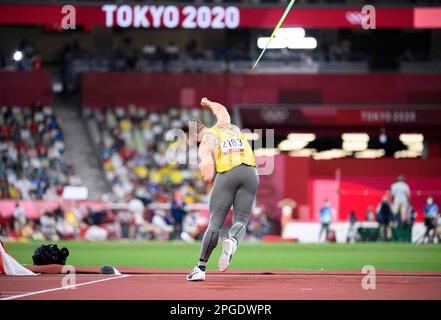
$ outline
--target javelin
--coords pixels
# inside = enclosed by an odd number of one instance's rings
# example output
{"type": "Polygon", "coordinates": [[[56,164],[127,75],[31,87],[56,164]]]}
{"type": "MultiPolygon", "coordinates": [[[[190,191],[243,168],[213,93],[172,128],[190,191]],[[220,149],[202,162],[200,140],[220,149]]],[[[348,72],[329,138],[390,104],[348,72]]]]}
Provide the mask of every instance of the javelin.
{"type": "Polygon", "coordinates": [[[296,0],[291,0],[281,18],[273,31],[273,32],[266,45],[260,54],[260,55],[256,61],[252,68],[252,70],[254,70],[272,40],[275,36],[278,30],[282,24],[290,10],[293,5],[295,1],[296,0]]]}

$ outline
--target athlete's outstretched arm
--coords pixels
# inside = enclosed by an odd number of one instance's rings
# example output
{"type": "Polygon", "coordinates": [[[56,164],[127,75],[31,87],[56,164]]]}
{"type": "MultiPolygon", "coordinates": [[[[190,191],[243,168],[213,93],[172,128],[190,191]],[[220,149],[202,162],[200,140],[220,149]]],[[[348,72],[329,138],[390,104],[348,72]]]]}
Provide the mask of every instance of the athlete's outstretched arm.
{"type": "Polygon", "coordinates": [[[202,139],[201,143],[200,143],[198,152],[201,161],[199,165],[200,170],[204,180],[207,184],[213,180],[215,172],[213,155],[214,147],[216,143],[214,140],[215,138],[210,134],[206,134],[202,139]]]}
{"type": "Polygon", "coordinates": [[[230,124],[231,122],[230,116],[225,106],[222,105],[216,102],[213,102],[207,99],[208,98],[203,98],[201,101],[201,106],[204,107],[208,108],[211,110],[218,120],[218,122],[222,122],[230,124]]]}

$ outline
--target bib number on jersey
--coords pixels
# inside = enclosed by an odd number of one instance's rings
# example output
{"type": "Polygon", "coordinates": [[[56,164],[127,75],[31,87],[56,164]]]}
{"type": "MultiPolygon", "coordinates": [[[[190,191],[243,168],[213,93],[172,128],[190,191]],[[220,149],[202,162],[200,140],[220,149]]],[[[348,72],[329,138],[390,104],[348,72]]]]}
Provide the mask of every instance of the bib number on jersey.
{"type": "Polygon", "coordinates": [[[244,150],[244,144],[242,140],[240,138],[236,137],[233,137],[222,141],[221,148],[222,153],[228,153],[235,152],[239,152],[244,150]]]}

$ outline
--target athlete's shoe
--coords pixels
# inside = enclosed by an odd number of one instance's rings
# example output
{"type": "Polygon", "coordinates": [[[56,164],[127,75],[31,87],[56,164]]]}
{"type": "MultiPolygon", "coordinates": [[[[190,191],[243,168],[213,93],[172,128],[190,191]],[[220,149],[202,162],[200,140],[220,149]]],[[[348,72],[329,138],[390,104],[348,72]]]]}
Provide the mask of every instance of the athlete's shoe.
{"type": "Polygon", "coordinates": [[[226,271],[228,267],[237,248],[237,245],[233,240],[229,239],[225,239],[223,242],[223,248],[221,256],[219,259],[218,266],[220,271],[226,271]]]}
{"type": "Polygon", "coordinates": [[[198,266],[194,266],[196,267],[188,274],[186,279],[189,281],[204,281],[205,279],[205,271],[202,271],[198,266]]]}

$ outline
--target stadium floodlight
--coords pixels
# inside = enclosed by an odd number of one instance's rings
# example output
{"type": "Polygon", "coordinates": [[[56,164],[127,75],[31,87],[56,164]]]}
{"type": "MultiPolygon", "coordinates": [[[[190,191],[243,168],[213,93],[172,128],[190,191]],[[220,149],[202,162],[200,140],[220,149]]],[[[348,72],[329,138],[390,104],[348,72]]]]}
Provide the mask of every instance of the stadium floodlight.
{"type": "Polygon", "coordinates": [[[289,152],[289,156],[292,157],[310,157],[314,155],[317,151],[315,150],[317,149],[305,148],[301,150],[297,150],[289,152]]]}
{"type": "MultiPolygon", "coordinates": [[[[268,49],[283,49],[287,47],[286,40],[284,39],[274,38],[273,41],[271,41],[267,48],[268,49]]],[[[268,37],[259,37],[257,40],[257,45],[259,49],[264,49],[269,39],[268,37]]]]}
{"type": "Polygon", "coordinates": [[[421,152],[409,150],[402,150],[394,153],[394,157],[395,159],[404,158],[415,158],[421,156],[422,154],[421,152]]]}
{"type": "Polygon", "coordinates": [[[313,159],[316,160],[328,160],[333,159],[346,157],[352,153],[345,150],[339,149],[329,149],[331,150],[327,150],[313,154],[313,159]]]}
{"type": "Polygon", "coordinates": [[[286,49],[284,48],[293,49],[315,49],[317,46],[317,40],[312,37],[305,37],[305,29],[301,28],[280,28],[275,35],[273,39],[269,43],[270,37],[259,37],[257,40],[257,45],[259,49],[264,49],[267,45],[267,49],[286,49]]]}
{"type": "Polygon", "coordinates": [[[424,136],[421,134],[400,134],[399,137],[400,141],[404,144],[418,143],[422,143],[424,140],[424,136]]]}
{"type": "Polygon", "coordinates": [[[316,135],[312,133],[291,133],[289,134],[288,135],[288,139],[291,140],[299,140],[306,141],[310,142],[315,140],[316,139],[316,135]]]}
{"type": "Polygon", "coordinates": [[[315,134],[311,133],[290,133],[287,138],[287,139],[280,142],[278,146],[279,150],[284,151],[291,151],[300,150],[306,147],[311,141],[315,140],[316,136],[315,134]]]}
{"type": "Polygon", "coordinates": [[[313,37],[305,37],[303,38],[294,40],[289,42],[287,47],[289,48],[287,49],[316,49],[317,47],[317,40],[313,37]]]}
{"type": "Polygon", "coordinates": [[[348,151],[362,151],[367,149],[368,145],[368,143],[364,141],[344,141],[342,146],[343,150],[348,151]]]}
{"type": "Polygon", "coordinates": [[[270,156],[268,157],[274,156],[280,154],[280,151],[274,148],[259,148],[254,150],[254,155],[257,156],[270,156]]]}
{"type": "Polygon", "coordinates": [[[287,139],[282,141],[281,141],[278,146],[279,150],[283,151],[287,151],[300,150],[304,148],[309,142],[305,140],[297,140],[287,139]]]}
{"type": "Polygon", "coordinates": [[[419,153],[423,152],[424,148],[424,146],[422,142],[416,142],[418,143],[413,143],[407,144],[407,146],[408,150],[412,151],[421,152],[419,153]]]}
{"type": "Polygon", "coordinates": [[[385,150],[383,149],[366,149],[366,150],[358,152],[355,153],[355,158],[366,159],[371,159],[380,158],[384,156],[385,154],[385,150]]]}
{"type": "Polygon", "coordinates": [[[342,135],[342,139],[345,141],[351,141],[362,142],[366,142],[366,144],[369,140],[369,135],[366,133],[343,133],[342,135]]]}
{"type": "MultiPolygon", "coordinates": [[[[317,40],[312,37],[306,37],[304,38],[291,39],[281,38],[274,38],[268,46],[267,49],[286,49],[284,48],[293,49],[315,49],[317,46],[317,40]]],[[[259,49],[263,49],[267,43],[269,38],[265,37],[259,37],[257,40],[257,45],[259,49]]]]}
{"type": "Polygon", "coordinates": [[[13,60],[17,62],[21,61],[23,57],[23,53],[20,51],[18,50],[14,52],[13,56],[13,60]]]}
{"type": "Polygon", "coordinates": [[[276,36],[276,38],[295,39],[299,39],[304,38],[306,33],[304,28],[299,27],[295,27],[293,28],[281,28],[277,31],[276,36]]]}

